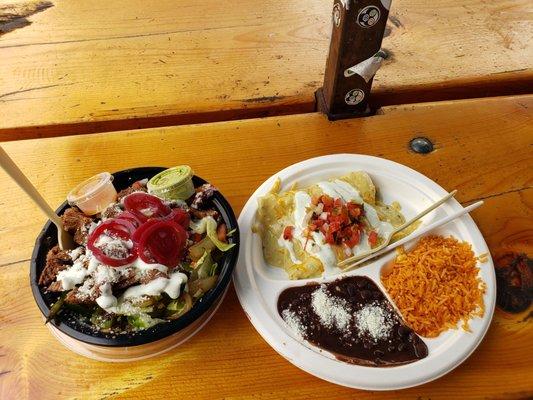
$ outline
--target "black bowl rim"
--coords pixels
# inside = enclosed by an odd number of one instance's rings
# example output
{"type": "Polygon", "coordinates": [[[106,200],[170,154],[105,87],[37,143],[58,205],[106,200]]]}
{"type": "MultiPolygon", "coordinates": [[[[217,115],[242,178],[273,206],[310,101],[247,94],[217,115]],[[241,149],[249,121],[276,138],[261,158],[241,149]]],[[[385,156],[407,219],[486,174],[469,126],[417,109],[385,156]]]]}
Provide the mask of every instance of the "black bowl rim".
{"type": "MultiPolygon", "coordinates": [[[[158,324],[148,329],[130,334],[119,334],[111,336],[96,336],[78,331],[60,320],[56,322],[48,322],[54,324],[54,327],[70,337],[87,344],[110,347],[131,347],[151,343],[163,339],[176,333],[188,326],[209,310],[212,304],[223,294],[231,279],[233,270],[237,262],[239,251],[239,229],[237,220],[230,204],[220,192],[216,192],[213,198],[214,205],[220,213],[229,230],[236,229],[230,241],[236,245],[225,255],[223,266],[216,286],[195,303],[191,310],[179,319],[158,324]]],[[[47,316],[50,309],[44,298],[41,289],[38,285],[38,270],[37,261],[41,248],[49,230],[52,229],[52,239],[55,235],[55,228],[49,219],[37,237],[30,264],[30,283],[34,298],[43,316],[47,316]]],[[[167,168],[163,167],[139,167],[114,172],[113,176],[126,176],[136,173],[146,174],[148,178],[167,168]]],[[[192,177],[196,186],[208,182],[196,175],[192,177]]],[[[69,206],[65,200],[55,212],[62,213],[69,206]]],[[[54,239],[53,243],[58,242],[54,239]]]]}

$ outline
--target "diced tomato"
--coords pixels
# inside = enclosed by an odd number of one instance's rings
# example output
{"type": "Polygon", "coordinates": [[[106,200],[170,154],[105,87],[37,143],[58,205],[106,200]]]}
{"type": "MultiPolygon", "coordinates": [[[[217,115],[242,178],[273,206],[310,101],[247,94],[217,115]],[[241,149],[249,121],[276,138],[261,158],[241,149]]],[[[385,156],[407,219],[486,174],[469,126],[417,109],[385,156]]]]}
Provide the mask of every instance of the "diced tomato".
{"type": "Polygon", "coordinates": [[[373,247],[377,244],[378,238],[378,236],[376,232],[375,231],[371,231],[369,234],[368,239],[368,243],[369,243],[371,247],[373,247]]]}
{"type": "Polygon", "coordinates": [[[347,224],[350,222],[348,217],[347,214],[339,213],[335,214],[331,214],[328,216],[328,220],[330,223],[347,224]]]}
{"type": "Polygon", "coordinates": [[[336,208],[341,208],[343,204],[342,203],[342,199],[338,198],[337,197],[334,201],[333,206],[336,208]]]}
{"type": "Polygon", "coordinates": [[[324,204],[323,211],[328,212],[332,210],[334,202],[332,198],[326,195],[322,195],[320,198],[320,201],[324,204]]]}
{"type": "Polygon", "coordinates": [[[331,230],[328,230],[325,236],[325,241],[327,244],[331,244],[331,245],[335,244],[335,239],[333,233],[332,234],[331,230]]]}
{"type": "Polygon", "coordinates": [[[326,221],[322,219],[317,219],[312,223],[318,228],[319,228],[324,225],[325,222],[326,224],[326,221]]]}
{"type": "Polygon", "coordinates": [[[191,238],[194,243],[198,243],[199,242],[202,240],[202,235],[197,233],[194,233],[191,238]]]}
{"type": "Polygon", "coordinates": [[[293,235],[294,227],[292,226],[287,226],[284,228],[283,235],[284,240],[291,240],[293,239],[293,235]]]}
{"type": "Polygon", "coordinates": [[[360,240],[360,234],[359,229],[355,226],[350,229],[350,235],[345,241],[346,244],[351,248],[359,244],[360,240]]]}
{"type": "Polygon", "coordinates": [[[346,204],[348,211],[348,213],[351,218],[356,219],[362,214],[361,205],[358,204],[353,202],[349,202],[346,204]]]}
{"type": "Polygon", "coordinates": [[[339,222],[335,221],[336,222],[331,222],[329,228],[329,232],[333,233],[332,234],[340,230],[341,228],[341,224],[339,222]]]}

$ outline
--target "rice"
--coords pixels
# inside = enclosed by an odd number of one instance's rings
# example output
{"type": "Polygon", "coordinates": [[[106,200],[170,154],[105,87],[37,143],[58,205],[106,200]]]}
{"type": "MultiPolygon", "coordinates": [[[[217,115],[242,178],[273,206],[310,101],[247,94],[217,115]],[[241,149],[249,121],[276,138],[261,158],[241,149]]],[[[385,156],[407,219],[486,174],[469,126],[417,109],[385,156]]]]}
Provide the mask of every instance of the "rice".
{"type": "Polygon", "coordinates": [[[485,291],[485,285],[478,276],[477,259],[474,254],[469,243],[459,241],[452,237],[447,238],[440,236],[429,236],[421,239],[410,253],[401,250],[394,263],[391,272],[382,277],[383,284],[400,311],[408,325],[417,333],[426,337],[437,337],[442,331],[452,328],[456,328],[458,323],[462,320],[462,328],[470,332],[468,320],[473,317],[482,317],[484,313],[483,295],[485,291]]]}

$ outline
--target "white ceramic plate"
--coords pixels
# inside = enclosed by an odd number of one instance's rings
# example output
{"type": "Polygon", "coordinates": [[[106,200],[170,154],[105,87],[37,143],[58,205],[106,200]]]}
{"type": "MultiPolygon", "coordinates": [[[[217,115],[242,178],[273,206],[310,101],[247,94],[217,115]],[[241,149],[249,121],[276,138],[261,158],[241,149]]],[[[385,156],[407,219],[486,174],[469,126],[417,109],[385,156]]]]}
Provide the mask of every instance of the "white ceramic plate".
{"type": "MultiPolygon", "coordinates": [[[[302,370],[328,381],[349,387],[371,390],[390,390],[411,387],[431,381],[447,373],[464,361],[481,342],[490,324],[495,306],[496,290],[494,269],[491,259],[480,265],[480,276],[487,286],[484,301],[486,309],[483,318],[476,318],[470,321],[471,332],[466,332],[461,329],[447,331],[433,339],[423,339],[429,350],[428,357],[410,364],[394,367],[379,368],[354,365],[339,361],[329,353],[297,338],[277,313],[277,298],[281,291],[290,286],[301,285],[304,281],[290,281],[283,270],[267,265],[263,258],[260,237],[251,231],[257,208],[257,199],[269,190],[278,176],[282,182],[282,190],[286,190],[295,182],[303,187],[323,179],[341,176],[356,169],[368,172],[377,187],[378,193],[385,202],[399,201],[404,215],[408,219],[448,193],[443,188],[425,176],[401,164],[375,157],[352,154],[337,154],[306,160],[284,169],[264,182],[249,199],[240,215],[241,245],[239,259],[234,275],[234,283],[239,300],[248,317],[261,336],[280,354],[302,370]]],[[[468,214],[430,233],[453,236],[471,244],[476,255],[489,254],[487,246],[477,226],[468,214]]],[[[354,271],[323,279],[311,279],[306,281],[330,281],[343,276],[360,275],[369,277],[386,293],[379,280],[380,268],[394,256],[390,254],[380,260],[354,271]]],[[[453,199],[423,218],[424,225],[434,219],[439,219],[463,207],[453,199]]]]}

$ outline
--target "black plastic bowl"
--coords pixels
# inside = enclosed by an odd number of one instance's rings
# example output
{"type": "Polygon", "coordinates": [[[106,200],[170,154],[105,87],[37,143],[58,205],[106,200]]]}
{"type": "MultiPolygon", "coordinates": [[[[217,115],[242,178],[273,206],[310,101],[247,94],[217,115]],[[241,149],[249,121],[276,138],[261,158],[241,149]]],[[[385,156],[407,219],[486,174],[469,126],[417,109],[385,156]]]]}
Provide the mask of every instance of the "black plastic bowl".
{"type": "MultiPolygon", "coordinates": [[[[178,319],[158,324],[148,329],[126,334],[107,334],[95,331],[89,323],[70,310],[64,308],[56,321],[51,321],[57,329],[69,336],[84,343],[103,346],[118,347],[124,347],[135,346],[154,342],[174,334],[190,325],[204,314],[224,292],[230,282],[232,273],[238,257],[239,249],[239,234],[237,221],[233,211],[227,200],[217,191],[213,198],[213,205],[219,212],[229,230],[237,230],[229,239],[229,243],[235,243],[234,247],[224,254],[221,264],[221,269],[216,286],[209,291],[196,302],[191,310],[178,319]]],[[[58,298],[58,293],[45,293],[43,289],[38,286],[38,279],[45,265],[47,252],[57,244],[57,231],[55,225],[48,221],[37,238],[31,261],[30,278],[33,295],[37,304],[44,316],[49,315],[50,307],[58,298]]],[[[120,171],[113,174],[114,178],[113,183],[117,191],[124,189],[136,181],[152,177],[166,168],[160,167],[144,167],[120,171]]],[[[207,182],[200,178],[201,177],[193,176],[193,184],[197,187],[207,182]]],[[[65,201],[56,212],[61,215],[69,205],[65,201]]]]}

